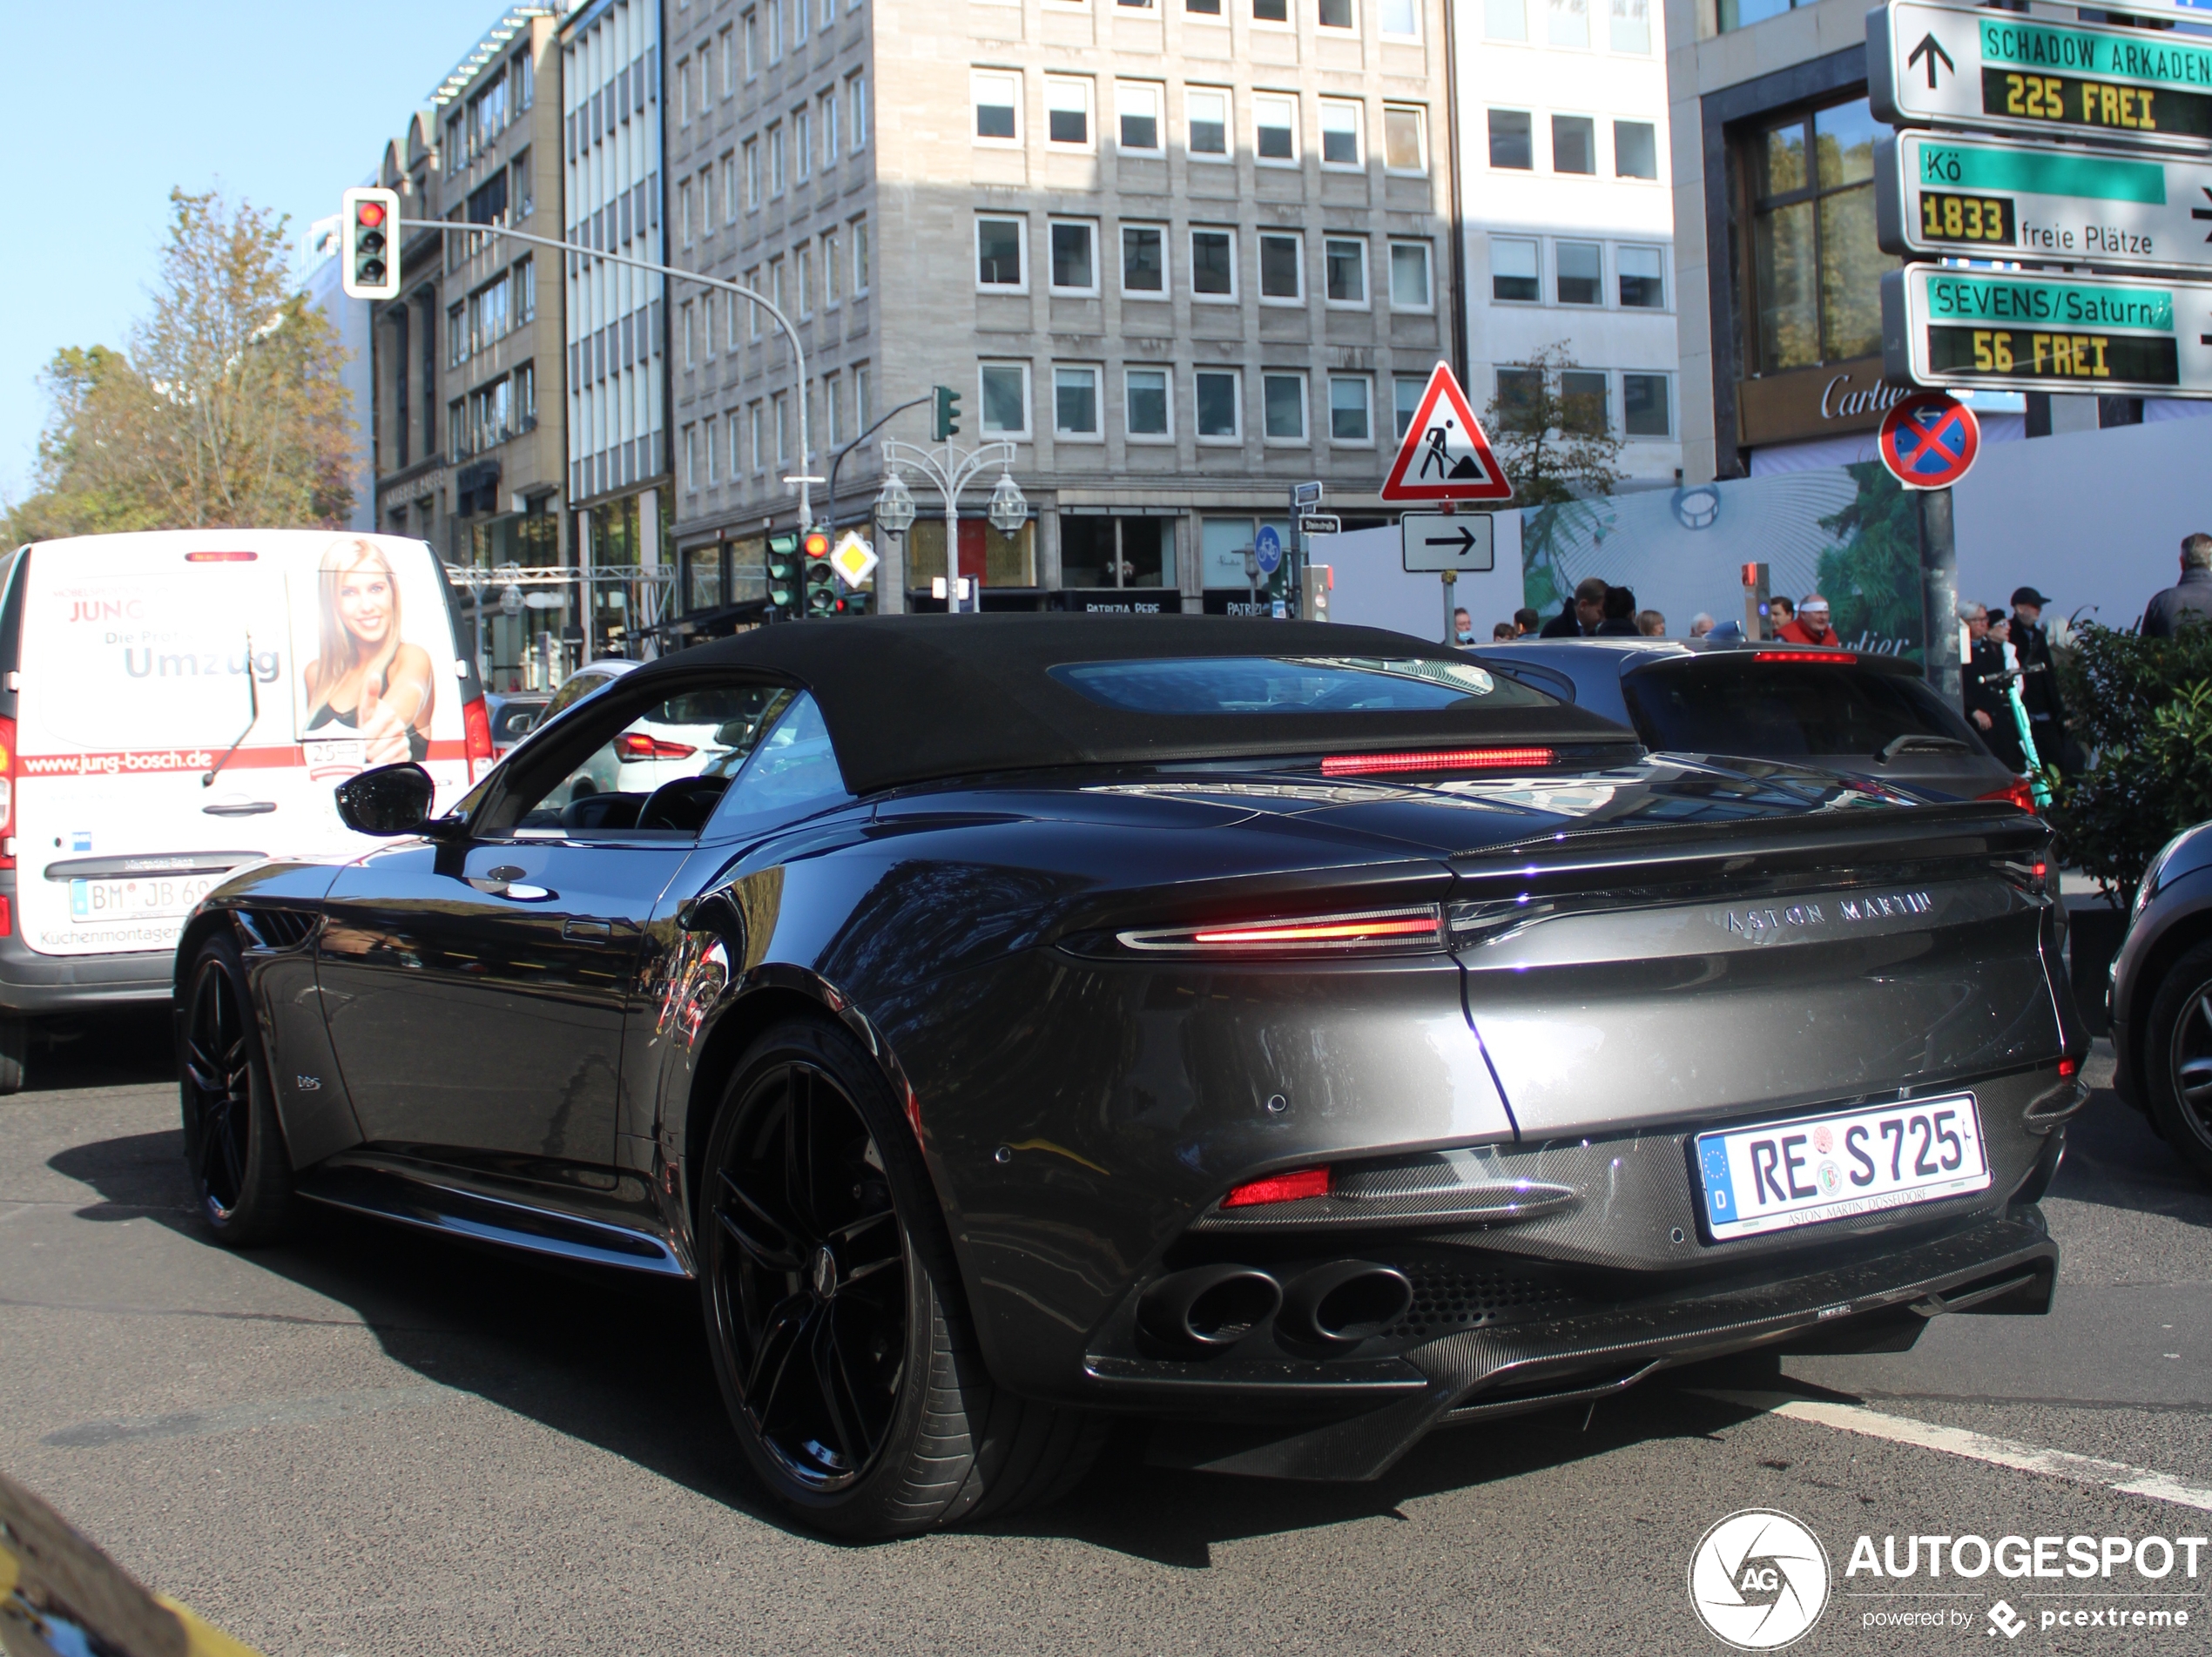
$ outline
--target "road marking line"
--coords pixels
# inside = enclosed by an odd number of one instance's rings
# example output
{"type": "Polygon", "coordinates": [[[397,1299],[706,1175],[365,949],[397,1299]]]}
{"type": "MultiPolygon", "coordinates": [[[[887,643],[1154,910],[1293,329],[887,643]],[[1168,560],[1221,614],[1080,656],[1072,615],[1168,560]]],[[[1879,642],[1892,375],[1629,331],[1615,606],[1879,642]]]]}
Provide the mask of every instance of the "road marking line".
{"type": "Polygon", "coordinates": [[[2025,1444],[1966,1430],[1883,1413],[1866,1408],[1770,1392],[1686,1389],[1701,1396],[1775,1415],[2128,1494],[2212,1512],[2212,1490],[2189,1485],[2165,1474],[2123,1464],[2025,1444]]]}
{"type": "Polygon", "coordinates": [[[223,1433],[272,1426],[291,1426],[443,1403],[464,1395],[457,1389],[435,1384],[353,1390],[317,1396],[246,1404],[138,1418],[110,1418],[84,1422],[46,1434],[38,1442],[50,1446],[82,1449],[100,1447],[118,1443],[223,1433]]]}

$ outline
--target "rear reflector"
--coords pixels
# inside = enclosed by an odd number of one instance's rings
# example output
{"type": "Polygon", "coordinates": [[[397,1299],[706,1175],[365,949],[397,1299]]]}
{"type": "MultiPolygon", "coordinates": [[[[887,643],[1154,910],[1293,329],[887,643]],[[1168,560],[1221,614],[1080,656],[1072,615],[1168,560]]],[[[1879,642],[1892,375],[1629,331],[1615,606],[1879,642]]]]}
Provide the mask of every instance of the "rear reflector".
{"type": "Polygon", "coordinates": [[[1764,650],[1754,652],[1754,660],[1759,662],[1818,663],[1843,665],[1857,664],[1857,653],[1825,649],[1797,650],[1764,650]]]}
{"type": "Polygon", "coordinates": [[[2077,1074],[2080,1068],[2079,1061],[2070,1057],[2063,1057],[2059,1061],[2057,1068],[2058,1074],[2062,1078],[2069,1078],[2077,1074]]]}
{"type": "Polygon", "coordinates": [[[1383,910],[1218,924],[1199,927],[1122,932],[1116,938],[1124,947],[1146,952],[1195,953],[1286,952],[1301,953],[1440,946],[1440,911],[1433,905],[1383,910]]]}
{"type": "Polygon", "coordinates": [[[6,895],[0,895],[0,937],[12,936],[12,911],[11,901],[6,895]]]}
{"type": "Polygon", "coordinates": [[[194,550],[185,555],[187,562],[199,563],[239,562],[257,561],[258,554],[251,550],[194,550]]]}
{"type": "Polygon", "coordinates": [[[1544,766],[1553,764],[1556,755],[1552,748],[1530,746],[1392,752],[1324,757],[1320,767],[1325,777],[1393,772],[1426,772],[1478,769],[1544,766]]]}
{"type": "Polygon", "coordinates": [[[666,741],[639,732],[625,732],[616,739],[617,757],[623,761],[634,761],[688,758],[698,751],[693,746],[666,741]]]}
{"type": "Polygon", "coordinates": [[[1976,798],[1985,801],[2006,801],[2025,812],[2033,812],[2037,808],[2031,785],[2026,778],[2018,778],[2005,786],[1987,792],[1976,798]]]}
{"type": "Polygon", "coordinates": [[[1233,1187],[1221,1202],[1224,1209],[1287,1202],[1328,1196],[1331,1189],[1331,1169],[1324,1166],[1286,1172],[1233,1187]]]}

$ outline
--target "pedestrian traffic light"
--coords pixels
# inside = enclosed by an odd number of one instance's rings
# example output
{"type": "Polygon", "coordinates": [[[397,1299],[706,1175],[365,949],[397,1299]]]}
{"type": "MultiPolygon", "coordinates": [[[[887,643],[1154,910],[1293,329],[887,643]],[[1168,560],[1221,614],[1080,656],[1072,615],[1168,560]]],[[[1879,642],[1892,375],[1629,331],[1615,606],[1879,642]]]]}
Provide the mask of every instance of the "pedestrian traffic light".
{"type": "Polygon", "coordinates": [[[770,619],[795,619],[801,613],[799,607],[801,588],[799,566],[799,535],[796,532],[772,535],[766,538],[767,592],[770,619]]]}
{"type": "Polygon", "coordinates": [[[934,387],[934,408],[933,437],[934,441],[944,441],[960,432],[959,425],[961,394],[946,386],[934,387]]]}
{"type": "Polygon", "coordinates": [[[400,286],[400,262],[395,246],[400,213],[398,193],[389,189],[361,187],[345,191],[341,205],[341,289],[352,298],[382,300],[397,297],[400,286]]]}
{"type": "Polygon", "coordinates": [[[834,569],[829,560],[831,543],[827,532],[817,529],[809,531],[803,536],[805,614],[808,618],[826,618],[838,614],[843,610],[834,569]]]}

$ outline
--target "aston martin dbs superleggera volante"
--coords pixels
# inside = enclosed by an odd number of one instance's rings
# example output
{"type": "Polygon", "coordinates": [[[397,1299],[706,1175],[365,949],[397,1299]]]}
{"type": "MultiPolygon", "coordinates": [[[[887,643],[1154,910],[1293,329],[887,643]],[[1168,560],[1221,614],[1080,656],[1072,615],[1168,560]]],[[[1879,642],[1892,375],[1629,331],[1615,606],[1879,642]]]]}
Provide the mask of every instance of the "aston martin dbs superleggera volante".
{"type": "Polygon", "coordinates": [[[1663,1367],[1746,1350],[1900,1350],[1936,1314],[2047,1310],[2057,1260],[2035,1203],[2055,1169],[2088,1037],[2069,997],[2046,827],[2010,805],[1929,805],[1808,770],[1642,751],[1629,732],[1437,647],[1350,625],[988,615],[779,625],[640,667],[553,717],[443,815],[415,766],[363,772],[338,791],[361,856],[261,863],[213,891],[183,934],[175,980],[188,1156],[208,1223],[238,1244],[268,1236],[312,1202],[516,1249],[698,1282],[720,1386],[750,1461],[786,1504],[825,1529],[877,1535],[999,1513],[1072,1484],[1116,1414],[1152,1417],[1151,1454],[1176,1465],[1307,1479],[1372,1479],[1438,1427],[1615,1393],[1663,1367]],[[662,751],[671,723],[715,730],[696,758],[662,751]],[[595,784],[650,749],[651,791],[595,784]]]}

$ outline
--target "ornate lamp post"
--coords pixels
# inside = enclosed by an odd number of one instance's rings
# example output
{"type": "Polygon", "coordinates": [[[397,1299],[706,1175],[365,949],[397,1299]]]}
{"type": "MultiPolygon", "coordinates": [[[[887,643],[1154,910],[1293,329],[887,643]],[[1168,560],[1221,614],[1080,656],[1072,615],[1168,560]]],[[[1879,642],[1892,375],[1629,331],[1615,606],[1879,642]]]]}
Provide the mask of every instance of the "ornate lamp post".
{"type": "MultiPolygon", "coordinates": [[[[935,484],[943,495],[946,530],[946,587],[948,612],[956,613],[961,609],[958,551],[958,500],[961,491],[988,466],[997,463],[1002,470],[987,510],[989,522],[1003,534],[1011,535],[1027,520],[1028,504],[1009,474],[1018,449],[1013,441],[994,441],[965,452],[948,441],[936,451],[895,440],[885,440],[881,448],[891,479],[895,481],[899,466],[913,466],[935,484]]],[[[980,580],[974,593],[971,610],[981,611],[980,580]]],[[[911,499],[901,482],[900,491],[912,511],[911,499]]],[[[878,505],[890,491],[889,479],[878,505]]]]}

